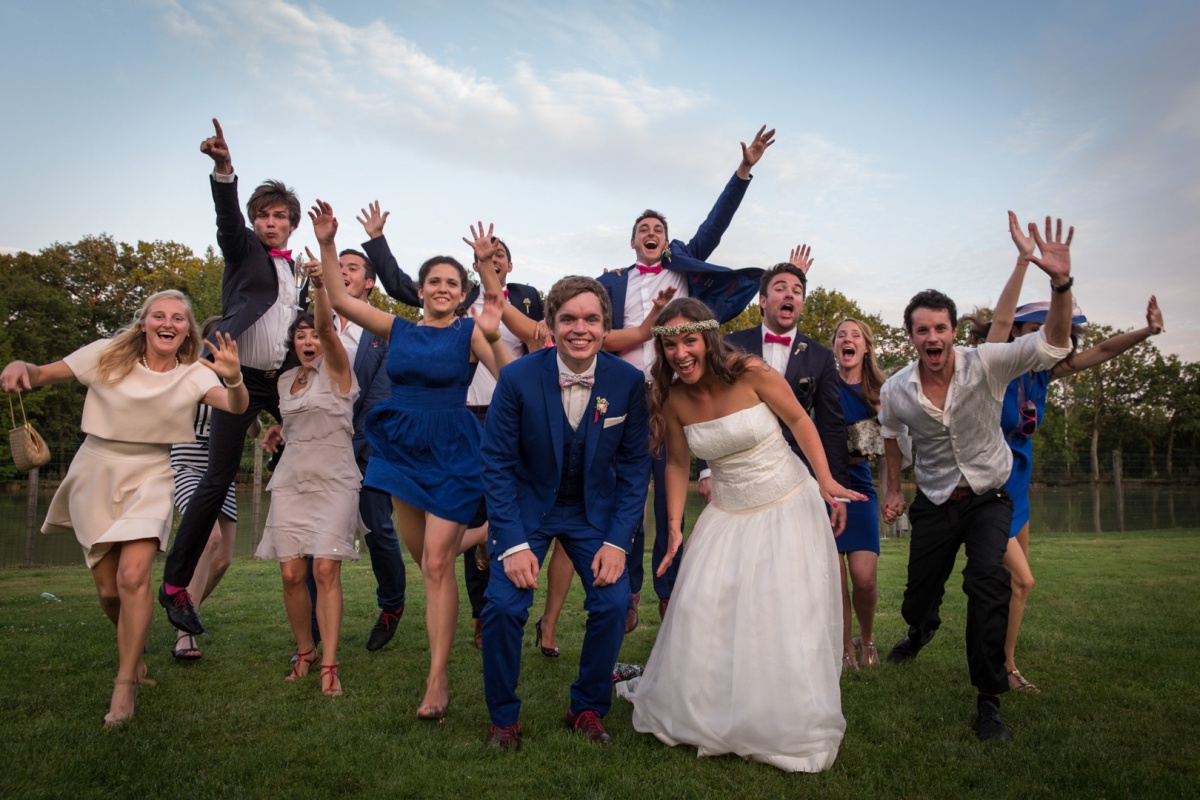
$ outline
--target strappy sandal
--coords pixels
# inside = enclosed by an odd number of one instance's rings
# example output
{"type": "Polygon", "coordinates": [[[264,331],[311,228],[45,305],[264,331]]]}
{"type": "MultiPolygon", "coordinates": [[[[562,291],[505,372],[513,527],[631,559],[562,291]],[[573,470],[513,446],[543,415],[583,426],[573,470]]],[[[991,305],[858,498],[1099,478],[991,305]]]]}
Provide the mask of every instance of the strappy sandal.
{"type": "Polygon", "coordinates": [[[184,661],[191,661],[200,659],[203,655],[197,645],[196,640],[194,635],[182,631],[178,631],[176,640],[172,650],[173,657],[177,660],[184,661]]]}
{"type": "Polygon", "coordinates": [[[121,726],[133,717],[136,706],[136,699],[139,682],[137,679],[129,678],[118,678],[114,680],[114,687],[126,685],[133,687],[134,697],[134,706],[128,713],[120,714],[116,714],[111,711],[104,716],[102,729],[109,730],[121,726]]]}
{"type": "Polygon", "coordinates": [[[859,671],[860,669],[856,656],[853,652],[844,652],[842,659],[842,672],[851,671],[859,671]]]}
{"type": "Polygon", "coordinates": [[[1016,691],[1034,694],[1041,694],[1041,689],[1025,678],[1018,670],[1014,668],[1006,673],[1009,677],[1010,689],[1016,691]]]}
{"type": "Polygon", "coordinates": [[[296,660],[292,665],[291,673],[285,677],[285,681],[294,681],[307,675],[312,665],[318,661],[317,648],[314,644],[311,650],[298,654],[296,660]]]}
{"type": "Polygon", "coordinates": [[[340,663],[335,663],[328,665],[322,664],[320,676],[322,690],[323,694],[330,697],[341,696],[343,692],[340,681],[338,670],[340,663]],[[326,687],[326,679],[329,678],[329,685],[326,687]]]}
{"type": "Polygon", "coordinates": [[[868,667],[875,666],[879,666],[880,661],[874,640],[868,642],[864,645],[859,635],[852,638],[852,645],[858,654],[860,665],[868,667]]]}
{"type": "Polygon", "coordinates": [[[449,697],[444,705],[439,706],[429,705],[423,705],[418,708],[417,713],[417,719],[421,721],[426,721],[442,723],[445,719],[447,710],[449,703],[449,697]]]}

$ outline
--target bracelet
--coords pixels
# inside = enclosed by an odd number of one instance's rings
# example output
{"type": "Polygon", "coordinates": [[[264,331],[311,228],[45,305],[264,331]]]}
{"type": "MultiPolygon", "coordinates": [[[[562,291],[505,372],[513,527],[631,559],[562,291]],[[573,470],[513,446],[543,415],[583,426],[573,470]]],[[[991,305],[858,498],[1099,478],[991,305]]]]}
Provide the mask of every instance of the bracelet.
{"type": "Polygon", "coordinates": [[[1016,262],[1016,266],[1021,267],[1027,267],[1030,263],[1027,259],[1018,258],[1016,262]]]}
{"type": "Polygon", "coordinates": [[[1070,276],[1067,281],[1063,284],[1056,286],[1051,282],[1051,287],[1054,293],[1063,294],[1071,290],[1074,282],[1074,277],[1070,276]]]}
{"type": "Polygon", "coordinates": [[[226,389],[233,389],[243,386],[244,380],[239,372],[237,383],[226,383],[225,386],[226,389]]]}
{"type": "Polygon", "coordinates": [[[484,335],[486,340],[491,344],[497,343],[501,341],[501,335],[498,331],[490,333],[485,333],[484,335]]]}

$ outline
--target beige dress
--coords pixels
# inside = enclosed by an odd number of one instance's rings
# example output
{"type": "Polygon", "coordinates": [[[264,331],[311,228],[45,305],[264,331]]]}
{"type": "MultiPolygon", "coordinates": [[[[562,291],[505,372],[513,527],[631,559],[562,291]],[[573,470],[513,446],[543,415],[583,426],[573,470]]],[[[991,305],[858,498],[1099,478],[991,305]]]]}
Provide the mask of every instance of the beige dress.
{"type": "Polygon", "coordinates": [[[111,340],[97,340],[62,359],[87,390],[80,429],[87,435],[51,502],[42,529],[43,533],[74,533],[83,549],[87,565],[93,568],[116,542],[158,538],[160,550],[165,551],[173,514],[173,471],[168,460],[171,444],[195,441],[193,426],[195,407],[211,389],[220,385],[214,372],[197,362],[165,373],[152,372],[138,363],[127,376],[115,384],[99,381],[96,373],[100,354],[111,340]]]}
{"type": "Polygon", "coordinates": [[[285,448],[267,488],[271,493],[271,503],[262,540],[256,553],[257,558],[285,561],[307,556],[340,560],[356,560],[360,557],[354,547],[355,531],[366,531],[359,516],[358,503],[361,476],[353,452],[353,404],[359,393],[358,381],[353,375],[350,390],[343,396],[327,373],[323,358],[318,360],[308,383],[291,395],[297,368],[286,371],[279,378],[279,392],[285,448]]]}

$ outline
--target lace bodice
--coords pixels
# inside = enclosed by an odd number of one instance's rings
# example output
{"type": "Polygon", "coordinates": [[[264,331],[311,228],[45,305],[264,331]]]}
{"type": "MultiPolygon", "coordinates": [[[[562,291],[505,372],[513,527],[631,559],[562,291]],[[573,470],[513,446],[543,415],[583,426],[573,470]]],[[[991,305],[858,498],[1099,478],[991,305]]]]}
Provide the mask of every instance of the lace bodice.
{"type": "Polygon", "coordinates": [[[786,443],[775,415],[764,402],[755,406],[712,420],[685,426],[685,433],[691,450],[699,457],[707,460],[712,472],[712,503],[726,512],[753,509],[781,499],[811,478],[807,469],[786,443]]]}

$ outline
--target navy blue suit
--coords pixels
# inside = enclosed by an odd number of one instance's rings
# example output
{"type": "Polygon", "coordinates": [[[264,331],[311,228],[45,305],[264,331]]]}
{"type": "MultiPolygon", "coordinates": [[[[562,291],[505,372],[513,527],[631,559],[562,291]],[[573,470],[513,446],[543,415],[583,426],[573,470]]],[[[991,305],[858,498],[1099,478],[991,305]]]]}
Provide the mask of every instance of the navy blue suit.
{"type": "Polygon", "coordinates": [[[416,282],[400,268],[390,249],[385,236],[382,235],[362,243],[363,250],[373,263],[378,280],[388,295],[400,302],[418,308],[422,307],[416,282]]]}
{"type": "Polygon", "coordinates": [[[612,544],[628,554],[643,513],[649,475],[648,420],[642,373],[609,353],[598,353],[594,385],[582,420],[574,431],[568,430],[558,379],[557,350],[547,348],[503,367],[488,413],[482,448],[485,493],[488,505],[491,575],[483,617],[483,657],[485,693],[493,723],[504,727],[518,720],[520,704],[516,691],[520,668],[521,641],[534,591],[513,586],[498,557],[515,546],[527,544],[541,564],[552,539],[557,537],[581,577],[587,596],[588,620],[578,679],[571,686],[571,712],[591,710],[603,716],[611,704],[611,671],[619,653],[629,599],[628,572],[612,585],[595,588],[592,561],[600,548],[612,544]],[[564,452],[569,452],[569,435],[578,443],[582,471],[579,503],[568,504],[559,499],[565,476],[564,452]],[[600,398],[608,402],[602,416],[595,407],[600,398]]]}
{"type": "MultiPolygon", "coordinates": [[[[684,273],[687,277],[689,295],[706,303],[720,322],[727,322],[742,312],[759,291],[759,280],[763,272],[761,268],[730,269],[705,262],[719,244],[750,183],[734,174],[689,243],[673,239],[669,246],[670,257],[665,254],[661,262],[664,269],[684,273]]],[[[666,555],[668,535],[665,487],[665,449],[664,456],[653,459],[653,466],[656,531],[651,563],[658,565],[666,555]]],[[[632,268],[604,273],[598,279],[611,296],[614,329],[623,328],[628,282],[632,268]]],[[[639,525],[629,570],[632,591],[640,593],[644,578],[644,527],[639,525]]],[[[661,599],[670,599],[681,559],[677,556],[664,575],[652,578],[656,594],[661,599]]]]}

